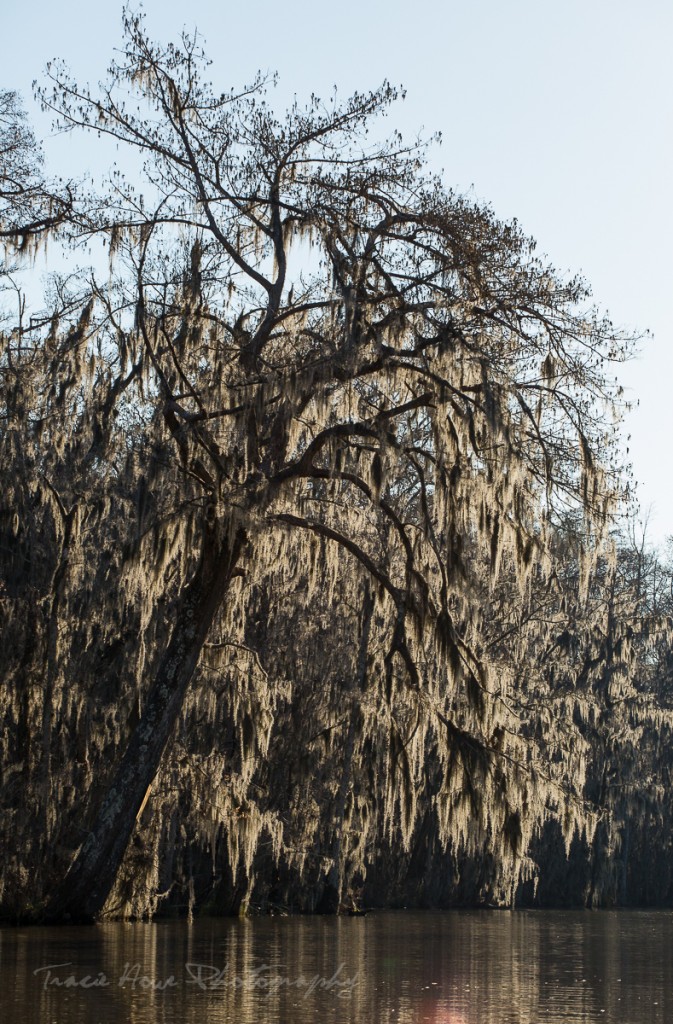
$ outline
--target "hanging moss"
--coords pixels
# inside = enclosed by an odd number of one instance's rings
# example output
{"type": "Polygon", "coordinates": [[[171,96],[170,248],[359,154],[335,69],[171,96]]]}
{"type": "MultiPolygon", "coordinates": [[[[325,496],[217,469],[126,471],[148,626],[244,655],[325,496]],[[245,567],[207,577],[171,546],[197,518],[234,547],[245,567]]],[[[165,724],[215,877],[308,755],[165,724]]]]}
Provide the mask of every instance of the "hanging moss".
{"type": "MultiPolygon", "coordinates": [[[[600,360],[625,356],[631,343],[586,307],[581,283],[563,280],[535,257],[533,243],[486,208],[448,192],[421,170],[422,148],[362,150],[368,119],[394,100],[394,89],[352,97],[338,111],[295,107],[279,122],[258,102],[261,79],[238,96],[213,96],[200,80],[201,59],[189,42],[166,51],[146,38],[141,18],[127,13],[125,58],[111,68],[110,93],[92,96],[56,71],[42,99],[68,130],[99,127],[148,155],[150,177],[143,201],[123,182],[91,199],[87,229],[107,241],[111,271],[108,285],[57,281],[45,316],[4,328],[0,341],[0,500],[2,669],[0,766],[3,771],[0,903],[15,915],[43,907],[55,917],[151,916],[170,907],[191,914],[201,905],[352,909],[363,892],[381,892],[384,879],[401,898],[510,903],[543,879],[553,830],[566,854],[585,851],[588,902],[612,898],[625,850],[644,849],[645,826],[635,826],[648,782],[648,813],[667,837],[665,750],[671,715],[657,683],[671,629],[661,597],[648,609],[640,577],[607,538],[627,482],[612,460],[620,398],[600,360]],[[120,121],[110,98],[128,87],[138,93],[138,111],[120,121]]],[[[17,250],[17,211],[0,207],[7,244],[17,250]]],[[[63,197],[52,197],[59,217],[44,232],[68,223],[63,197]]]]}

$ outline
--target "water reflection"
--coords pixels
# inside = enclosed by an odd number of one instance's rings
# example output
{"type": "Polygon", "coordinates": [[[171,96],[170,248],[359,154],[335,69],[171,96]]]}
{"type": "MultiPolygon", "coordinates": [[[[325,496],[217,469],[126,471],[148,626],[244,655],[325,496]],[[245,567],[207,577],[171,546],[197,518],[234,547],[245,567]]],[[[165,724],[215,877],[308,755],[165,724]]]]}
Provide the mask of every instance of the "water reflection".
{"type": "Polygon", "coordinates": [[[248,921],[209,920],[138,925],[116,924],[84,929],[21,929],[0,931],[0,1006],[3,1020],[63,1024],[154,1024],[158,1022],[262,1024],[274,1022],[397,1022],[404,1024],[526,1024],[605,1021],[653,1024],[673,1019],[673,974],[669,952],[673,947],[673,915],[669,913],[466,912],[424,913],[399,912],[351,919],[280,918],[248,921]]]}

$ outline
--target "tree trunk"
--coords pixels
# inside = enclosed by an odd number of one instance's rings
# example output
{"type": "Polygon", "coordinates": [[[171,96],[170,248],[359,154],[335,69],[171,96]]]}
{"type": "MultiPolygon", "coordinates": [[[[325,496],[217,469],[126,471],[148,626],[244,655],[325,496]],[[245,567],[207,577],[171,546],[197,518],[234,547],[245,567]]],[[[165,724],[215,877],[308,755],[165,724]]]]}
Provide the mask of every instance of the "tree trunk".
{"type": "Polygon", "coordinates": [[[360,707],[361,694],[366,690],[367,668],[367,659],[370,631],[374,605],[369,586],[365,584],[363,604],[363,617],[357,668],[358,697],[354,701],[345,744],[340,783],[333,818],[333,831],[330,849],[331,865],[325,877],[322,894],[316,909],[317,913],[329,915],[339,914],[342,906],[344,878],[344,829],[346,802],[352,781],[352,765],[356,738],[359,727],[360,707]]]}
{"type": "Polygon", "coordinates": [[[44,917],[49,922],[93,922],[100,913],[112,888],[136,821],[137,816],[156,773],[166,744],[172,733],[214,617],[221,605],[233,575],[245,538],[241,532],[229,545],[221,545],[218,553],[206,549],[193,579],[185,588],[176,609],[176,622],[168,645],[146,699],[143,713],[134,731],[89,833],[59,888],[47,905],[44,917]]]}
{"type": "MultiPolygon", "coordinates": [[[[606,856],[605,850],[602,855],[598,845],[602,837],[603,827],[603,820],[601,819],[597,826],[591,843],[589,864],[590,868],[590,880],[585,905],[588,909],[595,909],[604,895],[599,885],[599,875],[604,866],[602,862],[606,856]]],[[[607,755],[604,749],[604,762],[598,801],[598,805],[602,815],[606,810],[608,764],[607,755]]]]}

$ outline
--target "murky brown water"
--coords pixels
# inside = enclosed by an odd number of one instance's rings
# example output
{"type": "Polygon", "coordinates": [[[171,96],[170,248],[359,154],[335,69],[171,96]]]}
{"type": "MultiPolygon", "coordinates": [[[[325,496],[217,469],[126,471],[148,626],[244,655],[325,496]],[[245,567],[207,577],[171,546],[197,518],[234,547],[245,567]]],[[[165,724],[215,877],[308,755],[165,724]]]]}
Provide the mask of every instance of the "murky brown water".
{"type": "Polygon", "coordinates": [[[271,1024],[323,1024],[327,1022],[466,1024],[530,1024],[598,1021],[625,1024],[666,1024],[673,1020],[673,912],[458,912],[438,913],[394,912],[347,919],[289,918],[158,923],[154,925],[109,925],[80,929],[0,929],[0,1019],[8,1024],[179,1024],[271,1024]]]}

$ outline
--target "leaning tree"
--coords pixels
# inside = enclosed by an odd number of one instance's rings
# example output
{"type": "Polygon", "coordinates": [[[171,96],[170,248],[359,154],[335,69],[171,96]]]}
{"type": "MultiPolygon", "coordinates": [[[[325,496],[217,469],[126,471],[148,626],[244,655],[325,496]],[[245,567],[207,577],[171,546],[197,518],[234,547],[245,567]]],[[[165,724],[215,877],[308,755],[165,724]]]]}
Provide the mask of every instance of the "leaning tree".
{"type": "MultiPolygon", "coordinates": [[[[480,644],[484,588],[494,587],[503,564],[515,575],[521,601],[554,574],[554,542],[564,514],[581,511],[583,590],[621,486],[612,417],[618,417],[618,393],[608,368],[629,346],[592,308],[581,280],[561,281],[515,225],[500,224],[488,209],[454,196],[424,170],[423,148],[394,136],[382,146],[370,143],[370,126],[396,97],[388,85],[340,104],[313,99],[278,118],[265,100],[262,78],[239,93],[216,94],[203,79],[205,60],[194,37],[163,47],[148,40],[140,17],[126,14],[126,44],[99,93],[77,86],[62,66],[52,65],[42,99],[63,129],[110,137],[143,157],[142,186],[114,170],[106,189],[81,196],[70,230],[80,241],[107,246],[111,274],[77,292],[56,288],[59,312],[27,338],[5,337],[4,370],[30,355],[13,434],[5,430],[6,472],[17,489],[28,473],[25,522],[9,524],[14,539],[36,534],[28,519],[45,515],[59,554],[42,573],[44,654],[31,670],[39,680],[15,715],[30,742],[31,706],[47,748],[76,671],[94,671],[85,654],[103,639],[123,677],[135,681],[134,705],[116,726],[117,742],[99,743],[96,779],[86,768],[92,752],[81,749],[71,803],[89,808],[85,834],[44,914],[51,919],[93,919],[101,912],[204,658],[225,672],[243,660],[250,697],[240,701],[251,745],[264,752],[269,727],[263,708],[272,683],[251,640],[250,616],[269,580],[293,590],[310,620],[312,602],[346,601],[354,624],[352,669],[360,697],[353,731],[368,714],[386,735],[381,806],[408,841],[428,751],[440,765],[433,797],[443,833],[471,842],[476,814],[481,834],[515,858],[561,789],[552,770],[536,772],[516,715],[516,678],[480,644]]],[[[43,752],[36,778],[47,788],[52,755],[43,752]]],[[[72,732],[86,749],[86,731],[79,705],[72,732]]],[[[17,680],[32,658],[29,652],[12,669],[17,680]]],[[[329,842],[338,857],[339,827],[329,842]]]]}

